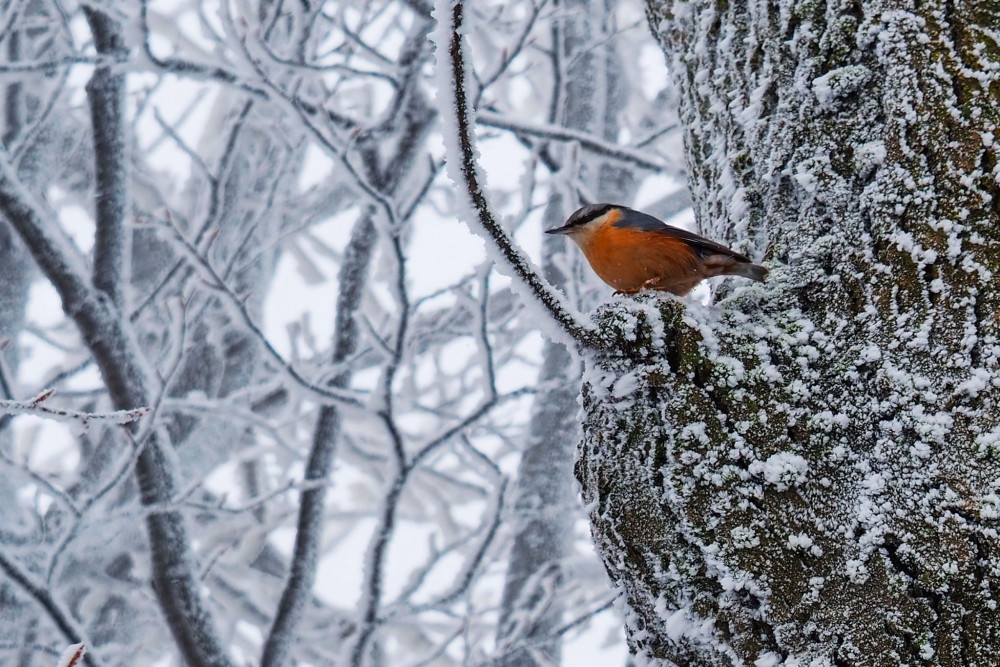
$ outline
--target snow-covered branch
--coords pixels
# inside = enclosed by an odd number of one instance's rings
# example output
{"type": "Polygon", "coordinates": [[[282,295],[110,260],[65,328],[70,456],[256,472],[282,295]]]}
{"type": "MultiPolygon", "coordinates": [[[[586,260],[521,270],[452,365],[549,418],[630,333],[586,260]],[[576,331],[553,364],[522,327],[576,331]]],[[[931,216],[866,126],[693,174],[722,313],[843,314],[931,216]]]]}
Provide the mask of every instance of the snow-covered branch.
{"type": "Polygon", "coordinates": [[[668,169],[663,162],[639,150],[605,141],[589,133],[559,125],[527,122],[510,116],[490,111],[480,110],[475,113],[475,120],[483,125],[535,137],[565,142],[576,142],[598,155],[612,158],[625,164],[658,173],[668,169]]]}
{"type": "Polygon", "coordinates": [[[240,322],[248,330],[277,365],[295,384],[325,403],[336,404],[349,407],[362,408],[364,404],[359,398],[335,386],[320,386],[302,376],[274,347],[254,321],[242,300],[235,294],[222,277],[172,223],[168,223],[165,227],[168,231],[167,237],[173,241],[190,263],[203,277],[210,288],[220,295],[227,305],[236,315],[235,320],[240,322]]]}
{"type": "MultiPolygon", "coordinates": [[[[322,482],[330,476],[338,443],[341,436],[343,415],[334,406],[323,406],[313,433],[313,441],[306,467],[305,480],[317,483],[317,487],[303,492],[299,512],[295,544],[289,578],[283,591],[271,630],[265,642],[262,665],[281,665],[290,654],[289,645],[294,638],[316,575],[322,531],[326,489],[322,482]]],[[[432,119],[424,110],[426,105],[414,79],[425,61],[421,56],[430,22],[420,21],[410,31],[399,59],[404,68],[401,78],[408,86],[397,90],[397,100],[393,107],[405,119],[397,148],[384,167],[373,157],[366,161],[367,180],[376,185],[388,197],[392,197],[413,167],[432,119]]],[[[374,222],[376,211],[369,205],[357,220],[344,254],[338,278],[339,286],[336,308],[332,361],[334,365],[343,364],[356,353],[361,344],[357,321],[378,236],[374,222]]],[[[390,229],[388,243],[394,252],[399,325],[396,334],[396,352],[388,363],[390,368],[398,364],[406,338],[410,312],[405,290],[405,261],[397,229],[390,229]]],[[[351,384],[352,374],[349,369],[337,373],[328,384],[345,390],[351,384]]],[[[393,391],[391,377],[387,382],[387,392],[393,391]]],[[[391,410],[391,401],[383,401],[386,410],[391,410]]]]}
{"type": "Polygon", "coordinates": [[[86,428],[92,423],[99,423],[123,425],[138,421],[151,411],[148,407],[104,413],[81,412],[67,409],[53,408],[43,404],[51,395],[51,390],[32,399],[25,401],[0,400],[0,415],[14,415],[27,414],[69,423],[75,423],[80,426],[86,428]]]}
{"type": "MultiPolygon", "coordinates": [[[[262,657],[262,667],[281,666],[290,656],[290,646],[300,625],[306,603],[311,595],[320,553],[327,480],[331,471],[341,430],[341,413],[333,406],[323,406],[314,429],[312,446],[306,466],[304,479],[317,485],[302,492],[293,554],[288,579],[279,601],[270,632],[266,639],[262,657]]],[[[354,354],[360,343],[356,320],[377,237],[370,212],[366,212],[355,224],[340,273],[340,286],[337,301],[335,336],[332,359],[334,364],[342,363],[354,354]]],[[[329,383],[342,390],[350,385],[351,371],[338,372],[329,383]]]]}
{"type": "Polygon", "coordinates": [[[541,279],[538,272],[503,227],[493,212],[486,196],[485,181],[480,173],[474,134],[475,115],[469,97],[469,83],[472,73],[463,38],[464,4],[463,0],[438,0],[435,13],[438,24],[434,34],[437,52],[437,64],[440,98],[443,102],[439,111],[443,123],[449,175],[460,187],[466,202],[463,219],[484,240],[502,272],[510,275],[528,300],[539,305],[541,309],[554,324],[559,337],[568,338],[581,348],[596,348],[601,343],[594,329],[580,320],[568,307],[563,297],[541,279]]]}
{"type": "MultiPolygon", "coordinates": [[[[94,146],[96,227],[93,269],[93,285],[106,294],[119,309],[125,306],[124,292],[127,281],[127,220],[131,203],[128,154],[126,146],[125,121],[124,75],[114,72],[110,64],[96,67],[86,88],[91,115],[94,146]]],[[[87,18],[99,55],[120,58],[124,50],[124,40],[120,26],[105,12],[85,5],[82,10],[87,18]]]]}
{"type": "MultiPolygon", "coordinates": [[[[54,598],[47,587],[41,582],[37,581],[33,575],[0,551],[0,571],[34,599],[45,611],[51,620],[69,643],[82,643],[91,645],[88,637],[82,627],[74,620],[73,616],[63,604],[54,598]]],[[[102,664],[92,653],[84,658],[87,664],[97,667],[102,664]]]]}
{"type": "Polygon", "coordinates": [[[68,646],[58,660],[57,667],[77,667],[84,662],[87,651],[87,645],[83,642],[68,646]]]}

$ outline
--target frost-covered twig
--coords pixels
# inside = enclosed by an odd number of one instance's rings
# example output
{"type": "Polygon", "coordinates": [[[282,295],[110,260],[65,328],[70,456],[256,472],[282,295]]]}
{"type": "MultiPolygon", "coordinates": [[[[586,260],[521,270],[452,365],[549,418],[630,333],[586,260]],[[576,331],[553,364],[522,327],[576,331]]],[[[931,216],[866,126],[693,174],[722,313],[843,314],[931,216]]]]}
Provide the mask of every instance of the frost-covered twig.
{"type": "Polygon", "coordinates": [[[62,489],[55,485],[45,477],[36,473],[27,466],[14,460],[0,447],[0,460],[9,466],[22,472],[30,478],[41,488],[49,492],[53,497],[67,508],[72,515],[78,516],[82,513],[72,498],[67,495],[62,489]]]}
{"type": "Polygon", "coordinates": [[[268,436],[284,450],[290,452],[297,451],[271,420],[257,414],[254,409],[242,408],[239,403],[231,400],[198,400],[184,399],[165,397],[162,402],[164,411],[180,414],[207,416],[240,424],[244,426],[260,430],[263,434],[268,436]]]}
{"type": "Polygon", "coordinates": [[[397,471],[384,498],[379,516],[379,523],[369,549],[369,554],[366,560],[366,572],[363,587],[362,611],[358,636],[352,648],[349,664],[353,667],[362,667],[371,638],[377,626],[378,614],[381,604],[383,589],[383,570],[391,536],[396,526],[400,498],[411,469],[406,466],[401,436],[391,419],[383,417],[396,457],[397,471]]]}
{"type": "Polygon", "coordinates": [[[327,64],[297,61],[282,57],[263,39],[255,39],[256,35],[248,34],[247,39],[252,41],[253,46],[262,50],[272,62],[286,68],[318,73],[335,72],[361,78],[370,77],[386,83],[394,88],[398,86],[396,78],[385,72],[377,70],[365,70],[336,63],[327,64]]]}
{"type": "MultiPolygon", "coordinates": [[[[218,171],[215,175],[209,174],[209,181],[211,186],[209,198],[209,207],[204,219],[198,227],[194,239],[194,246],[200,248],[205,238],[215,227],[222,213],[223,206],[224,188],[231,174],[236,157],[236,149],[244,132],[246,121],[254,105],[253,100],[248,100],[243,106],[231,125],[225,146],[219,159],[218,171]]],[[[145,309],[161,299],[160,294],[175,281],[185,283],[195,272],[194,268],[186,265],[182,258],[175,262],[142,303],[130,314],[130,321],[135,322],[145,309]]]]}
{"type": "Polygon", "coordinates": [[[439,641],[434,651],[418,662],[413,664],[413,667],[429,667],[430,665],[439,664],[438,659],[446,653],[453,642],[467,632],[468,628],[463,624],[458,626],[450,635],[439,641]]]}
{"type": "Polygon", "coordinates": [[[11,3],[7,3],[4,8],[6,15],[6,19],[0,29],[0,34],[11,39],[13,32],[13,28],[21,18],[24,12],[27,8],[27,2],[21,1],[16,1],[11,3]]]}
{"type": "Polygon", "coordinates": [[[319,386],[303,377],[274,347],[251,316],[242,300],[230,288],[225,281],[173,224],[168,224],[163,227],[170,232],[167,236],[183,253],[190,263],[204,278],[208,287],[220,295],[225,303],[236,316],[235,320],[240,322],[257,340],[278,367],[296,384],[326,404],[336,404],[348,407],[362,408],[363,404],[359,398],[349,392],[333,387],[319,386]]]}
{"type": "Polygon", "coordinates": [[[176,75],[185,75],[203,79],[213,80],[236,87],[257,97],[268,98],[266,91],[244,80],[235,73],[220,67],[205,65],[175,58],[160,58],[153,53],[151,45],[151,32],[149,27],[148,10],[149,0],[140,0],[140,24],[143,35],[143,51],[150,64],[158,68],[176,75]]]}
{"type": "Polygon", "coordinates": [[[444,134],[449,175],[468,196],[465,218],[475,232],[483,237],[503,272],[512,276],[515,283],[522,286],[527,298],[538,304],[563,334],[571,339],[581,348],[594,348],[600,345],[596,331],[569,311],[562,296],[542,280],[530,261],[515,244],[494,214],[487,200],[477,162],[478,154],[473,134],[474,124],[473,110],[468,95],[468,80],[472,75],[463,40],[464,5],[462,0],[439,0],[434,13],[438,23],[434,38],[437,45],[437,63],[440,95],[445,101],[440,111],[445,127],[444,134]]]}
{"type": "MultiPolygon", "coordinates": [[[[304,476],[307,482],[315,482],[316,486],[301,493],[295,545],[288,578],[276,611],[264,648],[261,663],[262,667],[278,666],[286,662],[290,652],[290,646],[300,623],[315,579],[321,540],[326,490],[325,482],[332,468],[340,429],[340,415],[334,406],[323,406],[313,433],[313,442],[304,476]]],[[[333,364],[339,364],[353,355],[358,347],[358,333],[355,318],[361,302],[376,237],[370,214],[366,213],[356,223],[346,250],[340,272],[337,304],[333,364]]],[[[344,390],[350,382],[351,371],[341,371],[328,383],[344,390]]]]}
{"type": "MultiPolygon", "coordinates": [[[[472,663],[475,667],[495,666],[507,664],[506,658],[511,654],[510,649],[530,650],[543,648],[545,644],[559,638],[575,629],[586,625],[590,620],[613,607],[616,598],[612,597],[594,608],[579,615],[551,631],[541,635],[532,636],[520,641],[508,648],[506,654],[487,661],[472,663]]],[[[674,662],[664,661],[659,667],[677,667],[674,662]]]]}
{"type": "Polygon", "coordinates": [[[239,506],[225,506],[226,497],[222,497],[214,504],[192,501],[186,501],[185,506],[207,512],[213,512],[237,515],[253,511],[265,504],[270,500],[292,491],[308,492],[316,489],[324,485],[326,481],[309,481],[305,480],[297,483],[290,480],[284,484],[258,497],[251,498],[239,506]]]}
{"type": "MultiPolygon", "coordinates": [[[[432,554],[421,570],[398,596],[391,609],[380,617],[380,621],[386,623],[396,618],[441,608],[467,592],[474,580],[473,574],[478,568],[489,546],[494,538],[503,514],[503,497],[507,484],[507,480],[496,463],[476,448],[465,434],[456,440],[460,447],[456,453],[467,453],[472,468],[481,468],[486,472],[486,476],[493,480],[498,490],[492,503],[492,514],[494,518],[490,525],[487,537],[481,540],[475,555],[468,561],[461,579],[465,584],[437,596],[435,600],[427,603],[413,604],[410,600],[415,592],[426,582],[427,577],[443,559],[474,539],[483,531],[482,527],[442,548],[431,547],[432,554]]],[[[463,473],[469,469],[469,465],[462,465],[463,473]]],[[[426,472],[434,476],[434,470],[427,468],[426,472]]]]}
{"type": "Polygon", "coordinates": [[[545,0],[531,1],[531,12],[524,22],[519,34],[512,47],[504,50],[503,58],[492,75],[484,77],[480,82],[478,94],[474,105],[478,106],[485,91],[503,76],[509,69],[512,64],[521,54],[533,31],[542,9],[547,4],[545,0]]]}
{"type": "Polygon", "coordinates": [[[13,161],[19,164],[25,153],[34,143],[46,125],[62,96],[64,90],[71,71],[69,67],[62,72],[58,83],[49,94],[49,99],[36,111],[23,120],[27,121],[19,129],[16,143],[8,146],[13,161]]]}
{"type": "Polygon", "coordinates": [[[34,643],[27,643],[19,640],[12,642],[0,642],[0,651],[9,651],[21,653],[27,653],[28,651],[45,654],[54,658],[59,658],[62,653],[50,646],[34,643]]]}
{"type": "MultiPolygon", "coordinates": [[[[159,142],[169,138],[190,159],[193,166],[211,183],[216,184],[217,180],[201,156],[179,134],[176,127],[163,118],[159,110],[154,108],[153,113],[154,119],[163,131],[163,135],[147,150],[153,150],[159,142]]],[[[191,113],[197,106],[193,104],[188,106],[181,118],[182,122],[186,114],[191,113]]]]}
{"type": "Polygon", "coordinates": [[[136,443],[129,430],[123,429],[122,431],[133,446],[132,451],[118,467],[118,469],[101,488],[87,498],[82,507],[78,508],[67,497],[64,502],[70,502],[70,507],[74,516],[73,520],[53,546],[48,555],[48,561],[45,578],[46,584],[51,585],[53,581],[62,556],[65,550],[85,526],[84,518],[112,490],[117,487],[135,468],[135,464],[143,449],[140,443],[136,443]]]}
{"type": "Polygon", "coordinates": [[[507,487],[507,480],[501,478],[495,495],[491,504],[489,527],[475,552],[467,561],[449,589],[438,596],[433,601],[414,607],[411,613],[417,613],[427,610],[444,607],[467,593],[474,580],[475,576],[482,564],[487,552],[493,543],[501,524],[504,505],[504,499],[507,487]]]}
{"type": "MultiPolygon", "coordinates": [[[[382,570],[390,539],[396,523],[399,499],[413,472],[429,454],[477,421],[498,403],[498,399],[486,400],[475,410],[458,424],[448,429],[444,433],[423,446],[411,460],[407,462],[403,448],[402,438],[394,423],[387,414],[383,414],[383,421],[393,444],[397,473],[390,485],[382,507],[381,520],[371,544],[364,592],[365,598],[361,629],[353,649],[350,664],[354,667],[361,667],[369,641],[379,621],[378,613],[382,595],[382,570]]],[[[472,562],[479,563],[495,534],[496,526],[494,524],[472,562]]],[[[450,601],[461,593],[457,592],[444,601],[450,601]]],[[[467,573],[469,578],[465,585],[471,584],[471,569],[467,573]]],[[[503,494],[503,484],[501,484],[500,501],[503,494]]]]}
{"type": "Polygon", "coordinates": [[[376,628],[383,592],[383,569],[391,536],[396,525],[400,497],[412,468],[407,465],[403,439],[395,421],[393,388],[394,380],[402,362],[410,315],[410,305],[405,283],[405,260],[399,236],[394,234],[389,240],[396,269],[393,286],[400,312],[393,342],[393,353],[384,368],[380,381],[383,405],[379,415],[390,441],[396,473],[383,501],[380,517],[380,521],[370,547],[363,592],[361,623],[357,639],[351,652],[350,665],[354,667],[362,667],[370,640],[376,628]]]}
{"type": "MultiPolygon", "coordinates": [[[[302,493],[291,571],[264,649],[262,665],[281,665],[288,653],[288,646],[294,637],[315,578],[322,527],[326,488],[321,483],[315,488],[302,493]]],[[[420,56],[429,24],[423,20],[411,29],[399,60],[406,66],[402,78],[404,89],[398,90],[392,109],[406,120],[402,130],[402,140],[383,172],[375,160],[368,164],[367,182],[371,182],[390,197],[415,163],[423,138],[429,129],[432,116],[422,111],[426,108],[414,77],[424,62],[420,56]]],[[[356,354],[360,337],[357,320],[377,239],[373,207],[367,207],[355,225],[341,264],[332,361],[335,366],[343,364],[356,354]]],[[[341,428],[342,415],[332,406],[323,406],[315,428],[305,478],[318,483],[330,476],[341,428]]],[[[394,360],[401,356],[409,323],[410,309],[405,289],[404,259],[397,224],[389,225],[390,243],[396,256],[397,279],[395,285],[400,306],[394,360]]],[[[346,390],[351,381],[352,371],[345,370],[337,373],[329,384],[346,390]]],[[[385,388],[391,393],[391,377],[385,388]]],[[[385,210],[390,213],[393,208],[386,203],[385,210]]],[[[387,410],[390,402],[384,401],[387,410]]]]}
{"type": "Polygon", "coordinates": [[[458,423],[446,429],[439,435],[431,439],[420,447],[412,459],[410,464],[414,466],[419,464],[439,447],[449,441],[455,436],[471,426],[496,406],[504,397],[495,397],[484,401],[475,409],[458,423]]]}
{"type": "Polygon", "coordinates": [[[489,287],[489,272],[483,272],[481,283],[480,305],[474,311],[478,320],[475,330],[478,339],[479,347],[483,352],[481,363],[487,388],[487,401],[493,401],[498,395],[496,380],[496,367],[493,349],[488,333],[488,308],[490,300],[489,287]]]}
{"type": "Polygon", "coordinates": [[[85,659],[87,652],[87,645],[81,642],[67,647],[61,656],[56,667],[78,667],[85,659]]]}
{"type": "Polygon", "coordinates": [[[476,113],[476,121],[484,125],[540,138],[568,142],[575,142],[597,154],[656,173],[660,173],[668,169],[666,165],[642,151],[605,141],[589,133],[557,125],[545,123],[533,123],[521,120],[508,115],[483,110],[476,113]]]}
{"type": "Polygon", "coordinates": [[[38,72],[49,72],[62,68],[67,68],[77,65],[97,65],[95,66],[115,64],[118,60],[105,58],[96,58],[91,56],[71,55],[47,61],[25,61],[0,65],[0,77],[7,75],[19,75],[38,72]]]}
{"type": "Polygon", "coordinates": [[[150,412],[150,408],[146,407],[102,413],[81,412],[67,409],[48,407],[42,403],[51,396],[52,390],[49,390],[32,399],[24,401],[0,400],[0,415],[15,415],[28,414],[43,418],[69,423],[73,423],[85,428],[92,422],[123,425],[137,421],[150,412]]]}

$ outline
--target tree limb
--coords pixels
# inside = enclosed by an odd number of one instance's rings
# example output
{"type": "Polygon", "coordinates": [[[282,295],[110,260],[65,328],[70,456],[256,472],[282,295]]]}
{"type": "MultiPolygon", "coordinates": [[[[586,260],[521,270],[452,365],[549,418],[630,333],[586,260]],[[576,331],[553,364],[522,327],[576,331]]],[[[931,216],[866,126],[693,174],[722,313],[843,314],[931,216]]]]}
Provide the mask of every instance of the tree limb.
{"type": "Polygon", "coordinates": [[[26,401],[0,400],[0,415],[30,414],[44,418],[54,419],[58,421],[73,422],[86,426],[93,421],[116,424],[125,424],[139,420],[151,410],[147,407],[116,411],[108,413],[93,413],[55,408],[51,408],[41,404],[47,396],[43,396],[41,400],[37,398],[26,401]]]}
{"type": "Polygon", "coordinates": [[[467,60],[462,34],[464,17],[462,0],[441,0],[435,12],[439,25],[435,36],[438,52],[438,68],[443,68],[440,79],[448,83],[449,89],[440,93],[446,98],[440,112],[446,123],[458,136],[450,136],[449,130],[445,130],[445,141],[450,175],[463,189],[469,199],[467,203],[470,208],[466,222],[493,247],[504,272],[512,276],[524,289],[531,302],[540,304],[541,308],[563,333],[581,349],[600,348],[600,341],[596,331],[569,311],[562,296],[542,279],[494,215],[486,198],[477,164],[478,155],[474,137],[474,113],[468,97],[467,80],[471,75],[467,60]]]}
{"type": "Polygon", "coordinates": [[[586,132],[548,123],[533,123],[520,120],[504,114],[483,110],[476,113],[476,120],[484,125],[517,133],[546,139],[569,142],[577,142],[583,147],[595,153],[657,173],[664,172],[668,168],[660,161],[652,158],[644,152],[627,146],[622,146],[606,141],[586,132]]]}
{"type": "MultiPolygon", "coordinates": [[[[86,88],[92,123],[96,179],[95,214],[96,228],[94,254],[93,279],[94,287],[106,293],[118,309],[123,308],[126,277],[127,217],[130,202],[128,168],[125,135],[125,123],[124,76],[115,72],[110,64],[97,66],[86,88]]],[[[103,56],[115,56],[124,52],[124,41],[119,24],[103,12],[84,4],[82,9],[90,26],[98,53],[103,56]]]]}
{"type": "MultiPolygon", "coordinates": [[[[303,492],[301,497],[295,545],[289,578],[283,591],[270,633],[265,643],[262,663],[264,667],[282,665],[287,658],[314,582],[322,533],[326,488],[325,481],[332,471],[342,416],[335,406],[323,406],[313,433],[313,442],[306,468],[305,480],[316,482],[316,486],[303,492]]],[[[369,267],[378,237],[374,222],[375,206],[368,206],[356,223],[344,255],[338,278],[339,289],[336,307],[333,361],[335,367],[345,363],[356,354],[360,337],[356,320],[365,291],[369,267]]],[[[402,85],[395,107],[407,122],[397,149],[383,171],[375,160],[368,165],[368,178],[382,191],[392,195],[413,163],[434,119],[422,94],[402,85]]],[[[421,20],[411,31],[399,60],[408,64],[404,83],[418,72],[424,61],[421,56],[430,22],[421,20]]],[[[398,290],[403,307],[397,345],[401,351],[409,314],[403,290],[403,268],[400,264],[398,290]]],[[[352,380],[352,368],[336,373],[329,385],[345,391],[352,380]]],[[[399,239],[392,239],[394,249],[399,249],[399,239]]]]}
{"type": "MultiPolygon", "coordinates": [[[[313,442],[305,472],[305,481],[318,481],[314,487],[303,490],[301,495],[295,545],[288,580],[282,593],[269,634],[266,640],[261,662],[262,667],[276,667],[285,663],[291,654],[290,649],[312,590],[319,556],[326,491],[326,481],[333,466],[335,449],[340,429],[340,413],[335,406],[323,406],[313,433],[313,442]]],[[[354,318],[361,302],[372,252],[377,238],[371,214],[366,211],[356,223],[340,270],[333,358],[334,365],[341,363],[353,355],[357,347],[358,333],[354,318]]],[[[343,391],[349,385],[352,374],[349,369],[337,374],[329,384],[343,391]]]]}
{"type": "MultiPolygon", "coordinates": [[[[30,194],[24,189],[8,161],[0,158],[0,208],[25,243],[38,265],[60,295],[64,310],[74,321],[99,368],[112,401],[120,411],[148,405],[157,383],[141,352],[125,317],[104,294],[91,288],[84,276],[83,267],[76,266],[65,238],[53,232],[30,194]]],[[[189,539],[182,515],[175,510],[149,511],[146,517],[149,540],[152,554],[153,586],[172,632],[185,659],[197,665],[227,666],[231,664],[216,633],[212,615],[202,598],[201,583],[196,574],[189,539]]],[[[135,466],[143,506],[171,507],[181,474],[159,430],[152,430],[135,466]]]]}

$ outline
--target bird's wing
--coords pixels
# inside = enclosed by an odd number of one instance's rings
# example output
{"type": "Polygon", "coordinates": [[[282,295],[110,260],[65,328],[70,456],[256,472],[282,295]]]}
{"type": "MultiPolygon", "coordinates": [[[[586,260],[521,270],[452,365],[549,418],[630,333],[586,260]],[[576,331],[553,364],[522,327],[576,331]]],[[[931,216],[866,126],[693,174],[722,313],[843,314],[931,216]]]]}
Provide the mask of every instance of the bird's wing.
{"type": "Polygon", "coordinates": [[[723,245],[686,230],[668,225],[656,218],[644,213],[630,209],[624,209],[621,217],[612,224],[617,227],[625,229],[638,229],[663,234],[682,240],[702,255],[711,254],[722,254],[736,259],[740,261],[750,263],[750,258],[723,245]]]}

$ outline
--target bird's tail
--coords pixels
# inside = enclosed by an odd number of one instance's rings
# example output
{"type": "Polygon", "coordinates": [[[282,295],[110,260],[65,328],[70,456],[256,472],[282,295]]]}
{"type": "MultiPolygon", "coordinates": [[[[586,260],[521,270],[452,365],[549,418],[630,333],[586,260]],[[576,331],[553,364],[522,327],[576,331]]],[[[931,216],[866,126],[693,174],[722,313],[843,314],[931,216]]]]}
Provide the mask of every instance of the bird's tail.
{"type": "Polygon", "coordinates": [[[759,282],[764,282],[770,270],[761,265],[744,262],[738,262],[727,268],[724,272],[725,275],[732,275],[741,276],[759,282]]]}

